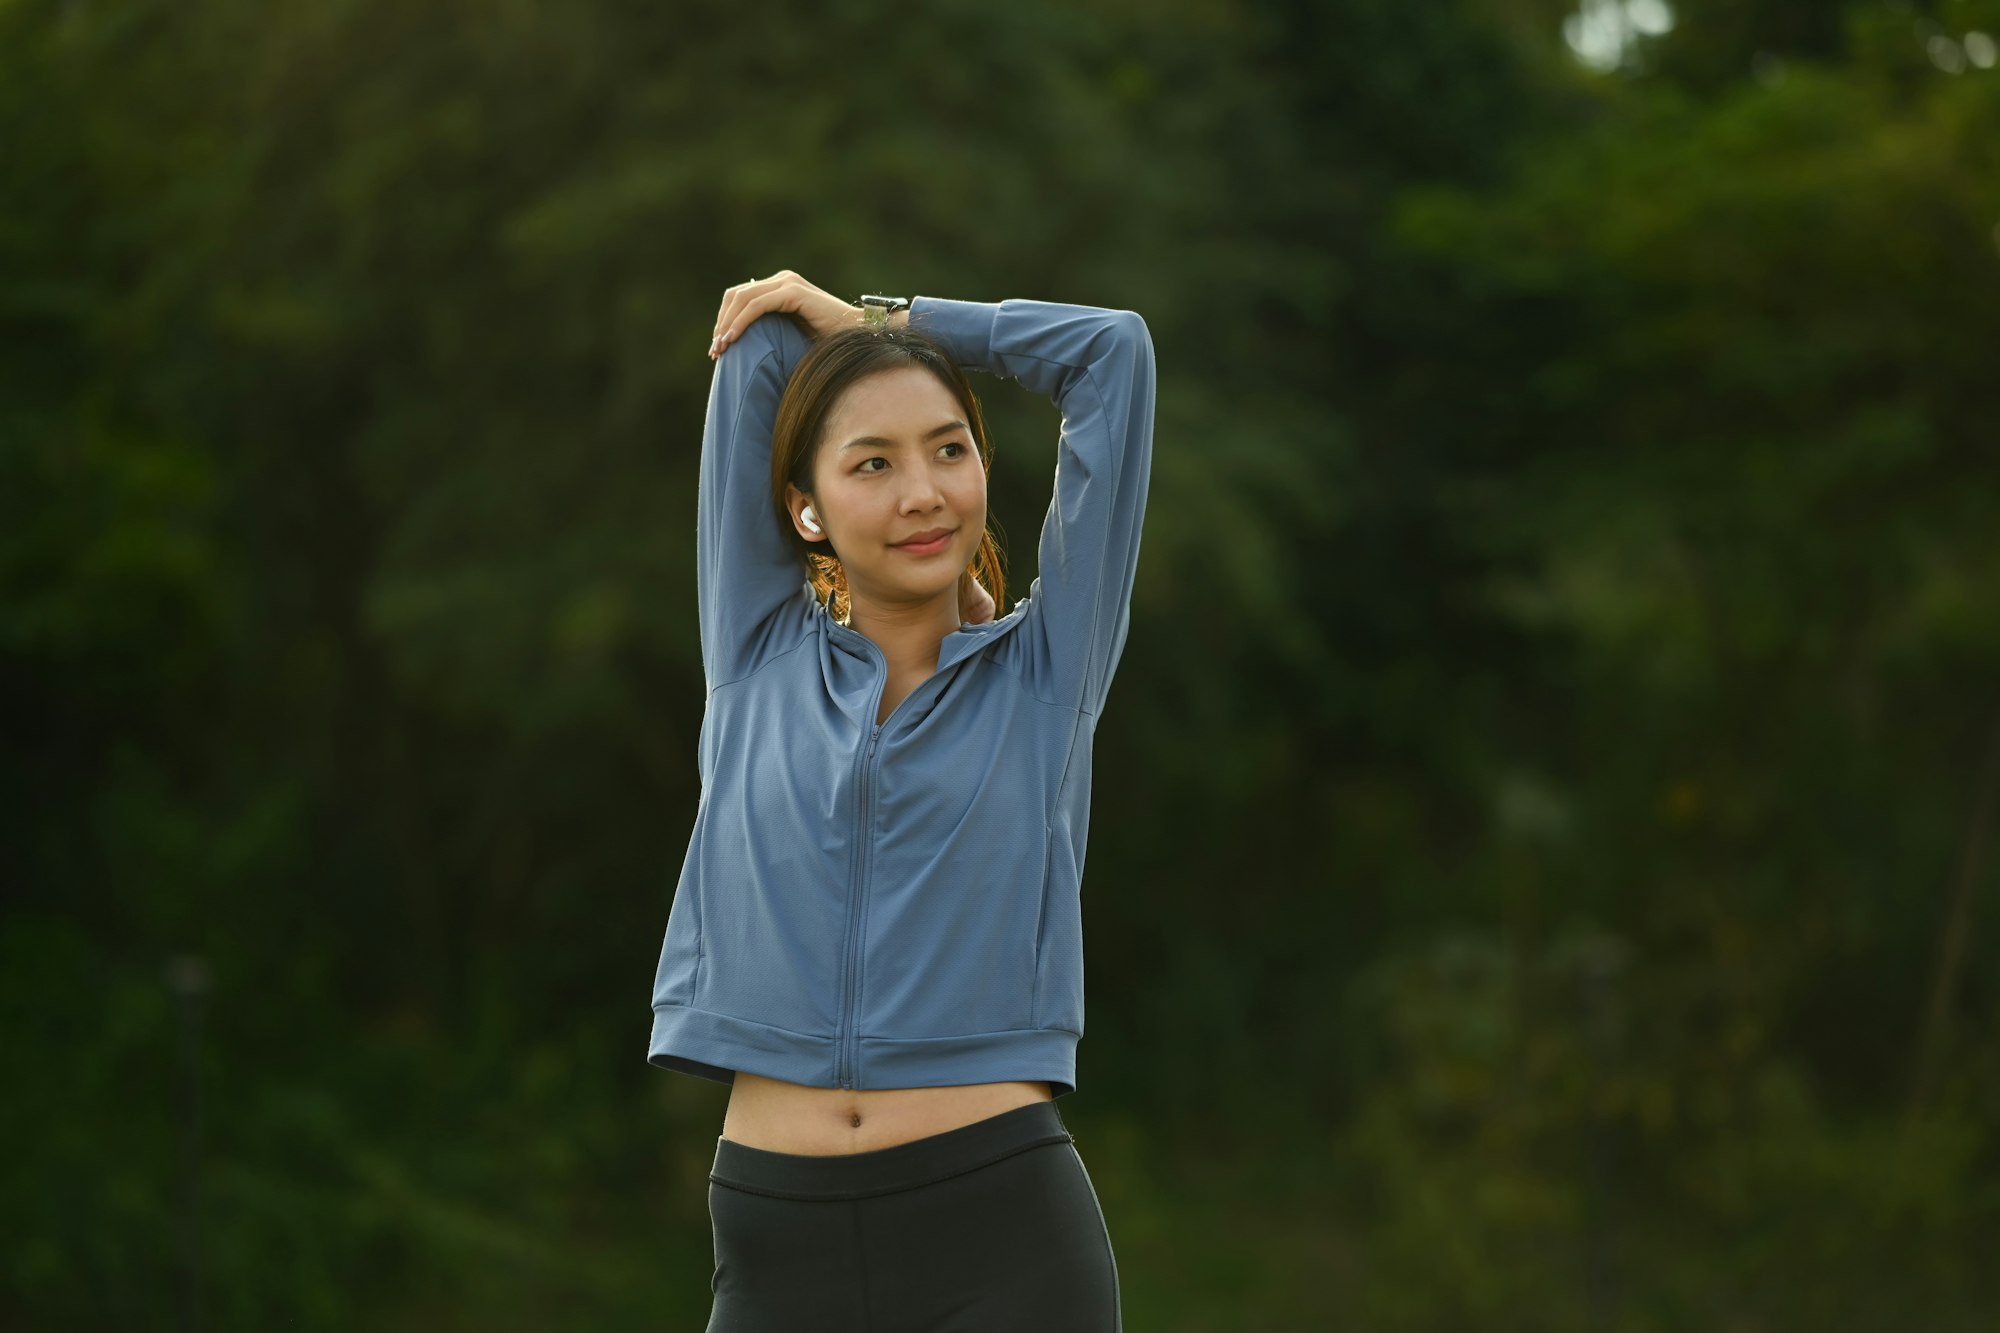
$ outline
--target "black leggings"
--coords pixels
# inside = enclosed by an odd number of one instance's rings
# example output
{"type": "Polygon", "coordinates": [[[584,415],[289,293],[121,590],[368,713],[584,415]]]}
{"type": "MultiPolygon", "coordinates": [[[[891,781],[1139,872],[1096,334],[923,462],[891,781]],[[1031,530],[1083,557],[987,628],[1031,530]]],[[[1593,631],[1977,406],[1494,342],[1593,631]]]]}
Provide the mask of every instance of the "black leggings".
{"type": "Polygon", "coordinates": [[[1095,1190],[1053,1102],[1034,1102],[955,1129],[878,1150],[829,1156],[780,1153],[719,1139],[708,1196],[716,1251],[709,1333],[982,1333],[1018,1329],[1047,1333],[1118,1333],[1122,1328],[1115,1258],[1095,1190]]]}

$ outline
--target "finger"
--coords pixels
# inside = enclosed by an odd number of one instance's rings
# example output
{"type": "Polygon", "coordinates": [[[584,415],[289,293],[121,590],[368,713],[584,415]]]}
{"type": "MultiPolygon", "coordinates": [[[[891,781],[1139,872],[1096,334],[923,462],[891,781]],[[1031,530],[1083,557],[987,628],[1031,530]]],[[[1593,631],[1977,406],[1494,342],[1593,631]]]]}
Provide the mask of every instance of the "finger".
{"type": "Polygon", "coordinates": [[[751,281],[732,289],[734,303],[724,319],[718,322],[717,336],[721,346],[726,346],[741,334],[764,313],[798,308],[799,301],[795,287],[803,282],[792,270],[780,270],[765,278],[751,281]]]}
{"type": "Polygon", "coordinates": [[[789,277],[789,271],[782,271],[769,277],[740,284],[728,290],[717,323],[711,356],[720,354],[758,317],[769,309],[776,308],[780,291],[789,277]]]}
{"type": "Polygon", "coordinates": [[[752,290],[756,284],[753,279],[726,289],[714,325],[709,351],[711,358],[717,355],[726,344],[725,333],[734,328],[752,290]]]}
{"type": "Polygon", "coordinates": [[[755,284],[753,280],[726,288],[716,316],[708,351],[711,358],[717,355],[723,346],[723,333],[732,326],[736,314],[742,307],[749,289],[755,284]]]}
{"type": "Polygon", "coordinates": [[[750,284],[746,282],[725,288],[718,310],[711,333],[712,338],[719,335],[738,296],[750,284]]]}

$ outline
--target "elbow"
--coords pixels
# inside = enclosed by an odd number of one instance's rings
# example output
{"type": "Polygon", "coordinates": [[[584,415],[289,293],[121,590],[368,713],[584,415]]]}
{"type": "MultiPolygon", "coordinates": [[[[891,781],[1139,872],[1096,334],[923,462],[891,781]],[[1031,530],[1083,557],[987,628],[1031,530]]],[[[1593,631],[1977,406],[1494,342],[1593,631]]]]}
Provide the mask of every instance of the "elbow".
{"type": "Polygon", "coordinates": [[[1134,365],[1142,369],[1149,378],[1156,366],[1155,351],[1149,328],[1144,318],[1135,310],[1115,310],[1110,324],[1121,346],[1130,349],[1134,365]]]}
{"type": "Polygon", "coordinates": [[[1143,317],[1137,311],[1126,309],[1109,311],[1110,316],[1109,323],[1122,337],[1149,345],[1151,341],[1149,329],[1143,317]]]}
{"type": "Polygon", "coordinates": [[[1092,359],[1110,354],[1142,364],[1150,364],[1153,359],[1153,346],[1149,329],[1143,317],[1137,311],[1106,308],[1100,323],[1093,332],[1092,359]]]}
{"type": "Polygon", "coordinates": [[[767,354],[776,353],[781,366],[789,370],[810,346],[810,340],[797,323],[796,317],[787,312],[767,311],[762,313],[741,331],[735,347],[729,349],[747,354],[744,360],[753,365],[762,361],[767,354]]]}

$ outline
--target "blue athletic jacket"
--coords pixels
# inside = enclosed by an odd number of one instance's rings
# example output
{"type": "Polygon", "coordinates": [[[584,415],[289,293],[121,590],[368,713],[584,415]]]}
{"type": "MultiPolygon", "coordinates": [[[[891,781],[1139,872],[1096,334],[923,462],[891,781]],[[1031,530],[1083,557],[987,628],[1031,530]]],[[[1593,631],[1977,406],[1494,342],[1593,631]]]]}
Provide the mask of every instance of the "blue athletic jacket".
{"type": "Polygon", "coordinates": [[[762,315],[715,361],[700,458],[697,525],[698,614],[707,693],[699,747],[701,794],[656,973],[649,1062],[728,1084],[738,1069],[811,1086],[872,1089],[1046,1079],[1056,1097],[1073,1091],[1084,1004],[1080,889],[1087,842],[1093,734],[1125,642],[1150,469],[1157,374],[1148,326],[1135,312],[1012,298],[995,303],[916,297],[908,317],[965,368],[1016,380],[1058,404],[1062,420],[1051,504],[1040,532],[1038,576],[1008,614],[945,635],[935,671],[877,725],[887,660],[870,638],[830,617],[772,514],[770,448],[779,397],[809,340],[788,315],[762,315]]]}

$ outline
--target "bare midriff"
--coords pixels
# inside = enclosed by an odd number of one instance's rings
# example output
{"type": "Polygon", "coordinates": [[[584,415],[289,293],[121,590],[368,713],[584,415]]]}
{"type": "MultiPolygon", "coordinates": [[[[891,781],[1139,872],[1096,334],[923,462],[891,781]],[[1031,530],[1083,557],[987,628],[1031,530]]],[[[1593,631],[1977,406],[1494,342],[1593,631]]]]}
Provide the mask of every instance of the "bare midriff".
{"type": "Polygon", "coordinates": [[[800,1155],[837,1155],[873,1151],[954,1129],[1033,1102],[1054,1100],[1047,1081],[1014,1081],[932,1087],[856,1090],[806,1086],[738,1071],[734,1076],[721,1138],[753,1148],[800,1155]]]}

